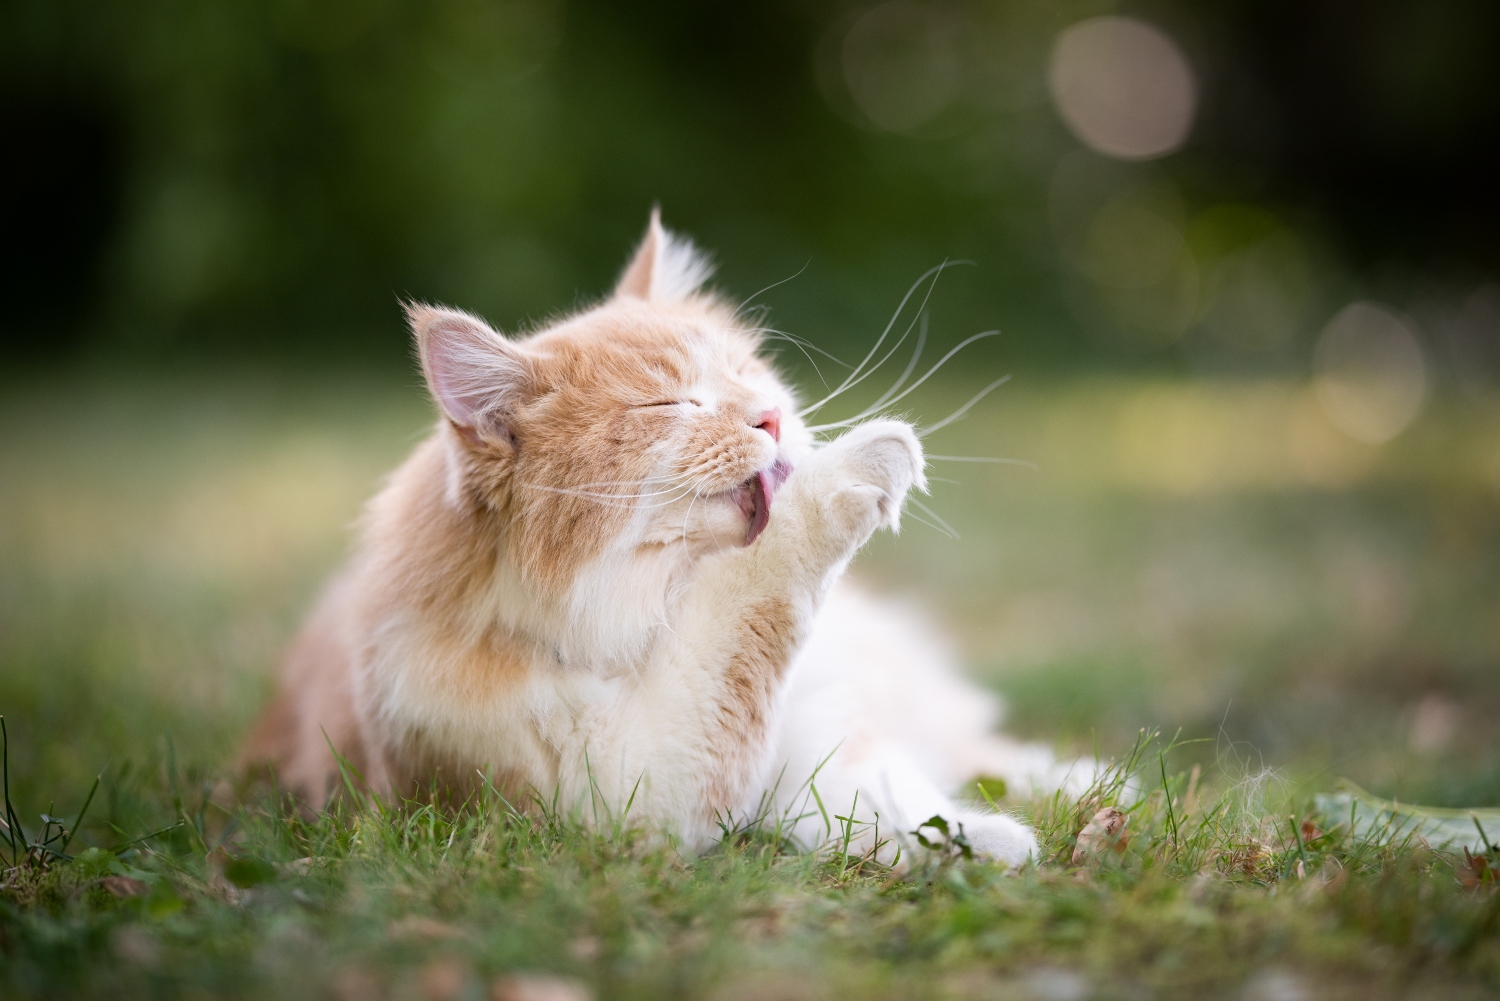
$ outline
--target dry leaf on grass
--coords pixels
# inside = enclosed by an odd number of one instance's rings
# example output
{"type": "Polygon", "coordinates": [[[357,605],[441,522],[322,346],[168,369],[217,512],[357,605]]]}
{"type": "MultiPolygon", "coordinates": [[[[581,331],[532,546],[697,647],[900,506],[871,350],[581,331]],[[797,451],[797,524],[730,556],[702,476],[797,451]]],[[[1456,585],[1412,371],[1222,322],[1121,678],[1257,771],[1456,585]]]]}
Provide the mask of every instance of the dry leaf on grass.
{"type": "Polygon", "coordinates": [[[110,875],[99,880],[99,885],[113,895],[122,898],[146,896],[149,892],[150,888],[148,884],[141,880],[130,877],[117,875],[110,875]]]}
{"type": "Polygon", "coordinates": [[[392,922],[387,929],[387,936],[394,940],[417,940],[438,941],[463,937],[468,934],[465,930],[433,918],[419,915],[409,915],[392,922]]]}
{"type": "Polygon", "coordinates": [[[333,997],[338,1001],[380,1001],[383,995],[381,982],[371,971],[354,967],[349,967],[340,971],[334,978],[330,986],[333,997]]]}
{"type": "Polygon", "coordinates": [[[430,962],[423,967],[419,980],[422,1001],[455,1001],[465,994],[465,989],[471,982],[472,974],[468,966],[460,960],[452,957],[443,957],[430,962]]]}
{"type": "Polygon", "coordinates": [[[590,935],[584,935],[572,939],[568,945],[569,952],[576,959],[583,962],[591,962],[598,959],[603,951],[603,943],[598,937],[590,935]]]}
{"type": "Polygon", "coordinates": [[[1455,873],[1461,884],[1467,889],[1474,889],[1486,882],[1494,884],[1497,880],[1497,871],[1486,854],[1474,855],[1465,847],[1463,864],[1456,867],[1455,873]]]}
{"type": "Polygon", "coordinates": [[[584,983],[574,979],[542,974],[520,974],[497,979],[491,984],[490,1001],[593,1001],[593,993],[584,983]]]}
{"type": "Polygon", "coordinates": [[[1271,861],[1273,856],[1268,846],[1257,839],[1252,839],[1246,843],[1234,845],[1224,858],[1228,866],[1239,870],[1247,876],[1254,876],[1260,869],[1271,861]]]}
{"type": "Polygon", "coordinates": [[[1127,817],[1122,811],[1112,807],[1104,807],[1096,812],[1092,818],[1078,834],[1071,860],[1073,865],[1081,865],[1090,858],[1096,858],[1107,850],[1120,854],[1124,851],[1129,839],[1126,829],[1127,817]]]}

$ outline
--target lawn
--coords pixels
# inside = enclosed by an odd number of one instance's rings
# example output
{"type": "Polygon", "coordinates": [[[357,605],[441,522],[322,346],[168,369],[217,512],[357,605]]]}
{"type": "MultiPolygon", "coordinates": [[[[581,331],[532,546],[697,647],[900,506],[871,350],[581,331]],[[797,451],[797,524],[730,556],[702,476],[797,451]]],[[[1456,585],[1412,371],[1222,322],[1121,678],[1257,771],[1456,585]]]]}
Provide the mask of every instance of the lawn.
{"type": "MultiPolygon", "coordinates": [[[[656,998],[1151,998],[1490,997],[1500,991],[1500,857],[1481,851],[1467,811],[1500,840],[1500,398],[1437,394],[1407,432],[1381,449],[1352,442],[1326,423],[1307,387],[1293,382],[1019,378],[926,443],[935,454],[1015,458],[1035,466],[935,461],[933,495],[899,538],[878,538],[853,572],[923,605],[946,628],[974,674],[1006,695],[1012,731],[1118,762],[1111,779],[1082,801],[1004,801],[1043,832],[1042,863],[1012,876],[964,858],[962,842],[929,829],[898,874],[840,852],[796,853],[769,822],[696,860],[625,824],[604,832],[488,796],[457,811],[365,801],[308,821],[258,802],[231,813],[209,801],[239,738],[268,695],[275,658],[342,551],[359,504],[423,432],[431,413],[411,375],[299,376],[245,372],[218,376],[61,376],[5,385],[0,403],[0,704],[8,735],[8,797],[27,838],[54,838],[7,872],[0,893],[0,993],[7,997],[656,998]],[[1124,839],[1079,837],[1097,809],[1125,810],[1124,839]],[[1381,810],[1385,800],[1454,809],[1446,826],[1404,809],[1381,810]],[[100,784],[77,832],[71,830],[97,775],[100,784]]],[[[941,417],[974,389],[955,376],[915,403],[913,414],[941,417]]]]}

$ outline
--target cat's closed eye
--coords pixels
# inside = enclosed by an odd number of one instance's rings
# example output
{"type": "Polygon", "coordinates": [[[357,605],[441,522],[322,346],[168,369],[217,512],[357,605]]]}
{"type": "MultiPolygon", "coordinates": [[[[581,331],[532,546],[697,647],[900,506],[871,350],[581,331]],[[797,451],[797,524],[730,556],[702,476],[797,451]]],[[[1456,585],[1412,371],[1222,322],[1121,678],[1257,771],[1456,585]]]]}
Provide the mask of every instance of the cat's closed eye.
{"type": "Polygon", "coordinates": [[[639,405],[635,409],[642,409],[659,407],[678,406],[689,406],[700,407],[703,405],[697,400],[686,399],[684,400],[661,400],[639,405]]]}

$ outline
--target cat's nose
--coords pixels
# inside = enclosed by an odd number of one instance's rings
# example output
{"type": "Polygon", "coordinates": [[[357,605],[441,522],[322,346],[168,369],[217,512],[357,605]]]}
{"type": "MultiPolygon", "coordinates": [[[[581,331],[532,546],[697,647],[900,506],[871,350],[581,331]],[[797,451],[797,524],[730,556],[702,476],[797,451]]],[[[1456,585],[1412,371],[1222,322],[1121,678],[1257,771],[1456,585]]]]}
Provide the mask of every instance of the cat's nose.
{"type": "Polygon", "coordinates": [[[773,407],[761,413],[754,427],[770,434],[774,441],[779,443],[781,419],[781,412],[779,408],[773,407]]]}

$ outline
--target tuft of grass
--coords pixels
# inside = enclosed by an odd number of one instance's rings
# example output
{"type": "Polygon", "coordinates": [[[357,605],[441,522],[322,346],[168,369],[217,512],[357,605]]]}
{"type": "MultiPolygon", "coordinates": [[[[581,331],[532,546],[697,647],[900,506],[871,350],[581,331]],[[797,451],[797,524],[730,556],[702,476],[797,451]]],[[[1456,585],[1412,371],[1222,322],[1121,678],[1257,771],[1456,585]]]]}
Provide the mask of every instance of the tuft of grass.
{"type": "MultiPolygon", "coordinates": [[[[520,975],[565,977],[600,998],[795,997],[984,997],[1042,989],[1062,974],[1077,996],[1220,996],[1252,988],[1268,970],[1312,995],[1328,988],[1397,996],[1415,979],[1461,996],[1500,986],[1500,859],[1493,844],[1456,852],[1426,845],[1393,816],[1382,827],[1329,815],[1251,775],[1210,789],[1198,770],[1174,772],[1169,763],[1182,746],[1144,731],[1084,794],[1009,804],[1038,827],[1042,857],[1015,874],[971,857],[938,817],[899,869],[849,857],[846,827],[815,852],[797,852],[770,817],[737,826],[704,858],[684,858],[668,839],[623,820],[562,816],[542,794],[518,807],[487,786],[456,807],[348,794],[317,816],[305,816],[274,796],[224,810],[207,793],[191,809],[167,781],[138,791],[162,828],[108,847],[12,855],[0,893],[0,985],[7,997],[479,997],[520,975]],[[1125,815],[1123,838],[1072,863],[1084,825],[1106,807],[1125,815]]],[[[75,840],[107,832],[101,821],[75,840]]]]}
{"type": "MultiPolygon", "coordinates": [[[[0,997],[515,998],[529,974],[570,978],[600,999],[1492,997],[1499,989],[1495,825],[1486,813],[1415,811],[1405,801],[1500,807],[1500,635],[1493,612],[1500,561],[1493,401],[1434,400],[1417,425],[1383,449],[1348,455],[1336,483],[1299,464],[1306,386],[1019,379],[930,440],[936,454],[1016,457],[1041,468],[951,462],[927,503],[963,540],[923,528],[876,541],[855,572],[921,597],[1011,700],[1010,731],[1113,757],[1113,765],[1084,796],[1018,800],[992,779],[973,791],[1037,825],[1043,857],[1015,875],[966,857],[955,825],[879,833],[906,842],[899,872],[850,851],[849,804],[810,802],[831,836],[820,852],[796,851],[780,817],[725,818],[721,846],[694,860],[624,817],[563,817],[545,797],[509,805],[490,790],[449,808],[346,797],[325,815],[303,818],[269,796],[227,810],[216,804],[222,765],[267,693],[269,669],[341,551],[358,506],[432,418],[412,383],[259,377],[107,381],[71,376],[0,393],[0,706],[5,717],[8,808],[0,850],[0,997]],[[1101,810],[1119,810],[1124,836],[1104,839],[1080,836],[1101,810]]],[[[913,414],[948,414],[980,387],[933,382],[913,414]]]]}

